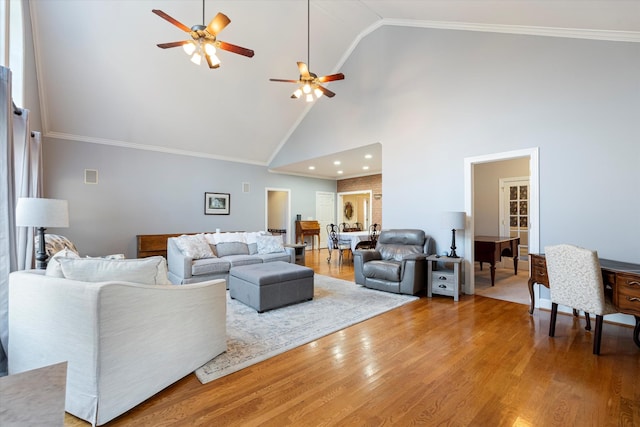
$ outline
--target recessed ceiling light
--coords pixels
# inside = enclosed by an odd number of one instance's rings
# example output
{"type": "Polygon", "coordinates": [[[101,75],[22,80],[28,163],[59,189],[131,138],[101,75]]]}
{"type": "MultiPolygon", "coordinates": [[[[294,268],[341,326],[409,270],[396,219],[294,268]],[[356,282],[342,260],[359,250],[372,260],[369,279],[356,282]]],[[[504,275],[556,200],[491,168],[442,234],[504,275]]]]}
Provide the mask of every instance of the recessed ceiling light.
{"type": "Polygon", "coordinates": [[[369,168],[369,166],[363,166],[362,169],[364,170],[368,170],[369,168]]]}
{"type": "Polygon", "coordinates": [[[335,164],[336,166],[341,164],[342,163],[338,160],[337,160],[333,162],[334,166],[335,164]]]}
{"type": "Polygon", "coordinates": [[[309,166],[308,169],[311,170],[315,170],[315,166],[309,166]]]}
{"type": "Polygon", "coordinates": [[[344,171],[340,170],[336,172],[338,173],[336,174],[340,174],[339,175],[344,173],[342,172],[344,171]]]}
{"type": "Polygon", "coordinates": [[[371,154],[367,154],[363,157],[365,157],[365,159],[371,159],[373,156],[371,154]]]}

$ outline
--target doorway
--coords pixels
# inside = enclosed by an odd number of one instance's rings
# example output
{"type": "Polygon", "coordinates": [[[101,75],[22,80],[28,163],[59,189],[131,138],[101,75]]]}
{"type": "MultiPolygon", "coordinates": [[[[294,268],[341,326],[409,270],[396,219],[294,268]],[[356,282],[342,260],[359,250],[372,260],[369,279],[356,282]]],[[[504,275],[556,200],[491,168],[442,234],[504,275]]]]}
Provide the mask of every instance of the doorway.
{"type": "Polygon", "coordinates": [[[516,159],[528,158],[529,170],[528,211],[529,233],[528,252],[539,252],[539,149],[537,148],[526,149],[474,157],[465,158],[465,210],[470,220],[468,222],[469,226],[465,233],[465,293],[474,295],[475,291],[474,258],[475,260],[474,248],[475,224],[475,207],[476,184],[474,178],[474,173],[477,166],[488,163],[516,159]]]}
{"type": "Polygon", "coordinates": [[[265,230],[269,231],[273,234],[283,235],[283,243],[287,244],[292,242],[291,216],[290,189],[272,188],[265,188],[265,230]]]}
{"type": "Polygon", "coordinates": [[[372,212],[371,208],[372,190],[360,190],[362,191],[346,192],[337,193],[337,205],[339,208],[336,218],[336,223],[348,223],[349,225],[353,225],[357,223],[361,225],[363,230],[368,230],[371,223],[372,212]],[[346,209],[348,205],[350,208],[346,209]]]}

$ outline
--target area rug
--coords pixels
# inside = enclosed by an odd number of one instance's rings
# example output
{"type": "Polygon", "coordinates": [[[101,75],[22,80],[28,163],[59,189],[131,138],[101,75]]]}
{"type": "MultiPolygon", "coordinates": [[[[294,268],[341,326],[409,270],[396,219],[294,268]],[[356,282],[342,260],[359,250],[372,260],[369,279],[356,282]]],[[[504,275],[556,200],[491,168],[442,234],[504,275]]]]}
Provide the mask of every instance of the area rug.
{"type": "Polygon", "coordinates": [[[269,311],[259,314],[253,309],[238,301],[230,299],[227,291],[227,351],[195,371],[199,380],[204,384],[242,369],[274,356],[385,312],[419,298],[396,294],[368,289],[351,282],[315,274],[314,279],[314,299],[309,301],[269,311]]]}

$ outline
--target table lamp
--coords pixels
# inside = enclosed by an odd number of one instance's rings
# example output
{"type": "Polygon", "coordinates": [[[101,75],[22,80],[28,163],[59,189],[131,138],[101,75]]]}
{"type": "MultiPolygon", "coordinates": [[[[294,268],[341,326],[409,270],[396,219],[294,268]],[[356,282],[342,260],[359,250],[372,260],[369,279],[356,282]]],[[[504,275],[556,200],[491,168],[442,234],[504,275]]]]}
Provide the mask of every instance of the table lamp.
{"type": "Polygon", "coordinates": [[[47,256],[45,250],[45,242],[44,235],[47,227],[69,227],[68,201],[66,200],[39,198],[19,198],[16,208],[16,226],[23,227],[36,227],[39,241],[39,247],[36,256],[36,268],[41,269],[46,268],[46,264],[47,256]]]}
{"type": "Polygon", "coordinates": [[[443,228],[450,229],[452,230],[452,235],[451,252],[449,257],[454,258],[459,258],[456,252],[455,235],[455,230],[464,230],[465,226],[466,216],[465,212],[444,212],[442,215],[441,224],[443,228]]]}

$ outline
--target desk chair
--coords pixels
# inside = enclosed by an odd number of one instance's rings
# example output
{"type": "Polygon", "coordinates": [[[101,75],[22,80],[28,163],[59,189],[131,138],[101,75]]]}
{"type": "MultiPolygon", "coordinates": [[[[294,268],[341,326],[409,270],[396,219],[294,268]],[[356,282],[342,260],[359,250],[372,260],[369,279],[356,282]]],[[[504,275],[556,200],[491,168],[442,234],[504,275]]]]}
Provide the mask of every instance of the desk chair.
{"type": "Polygon", "coordinates": [[[329,256],[326,261],[330,264],[333,250],[338,250],[339,256],[339,263],[342,264],[343,256],[343,252],[351,253],[351,241],[341,241],[340,238],[339,227],[334,224],[328,224],[327,227],[327,243],[329,254],[329,256]]]}
{"type": "Polygon", "coordinates": [[[603,320],[604,315],[618,312],[614,306],[610,295],[606,294],[597,252],[572,245],[562,244],[545,247],[545,252],[552,305],[549,336],[554,338],[558,304],[573,308],[575,314],[576,310],[584,310],[587,321],[586,330],[590,330],[590,313],[596,315],[596,326],[594,335],[593,354],[600,355],[600,349],[603,320]]]}

